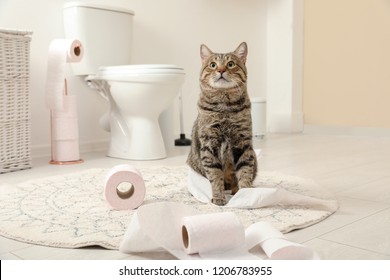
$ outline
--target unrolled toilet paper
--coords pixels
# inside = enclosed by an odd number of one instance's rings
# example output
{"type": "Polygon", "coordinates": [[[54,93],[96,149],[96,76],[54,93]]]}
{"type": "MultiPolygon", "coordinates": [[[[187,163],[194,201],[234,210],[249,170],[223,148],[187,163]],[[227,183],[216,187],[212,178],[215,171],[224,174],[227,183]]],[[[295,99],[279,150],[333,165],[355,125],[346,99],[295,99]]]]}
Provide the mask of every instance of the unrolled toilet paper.
{"type": "Polygon", "coordinates": [[[64,84],[66,65],[68,63],[72,63],[81,61],[84,53],[83,47],[80,41],[76,40],[68,39],[56,39],[51,42],[49,49],[47,68],[46,87],[45,93],[46,99],[46,104],[49,109],[57,111],[64,109],[64,84]]]}
{"type": "MultiPolygon", "coordinates": [[[[318,198],[291,192],[287,190],[276,186],[271,188],[269,187],[261,187],[261,183],[259,184],[255,178],[252,188],[246,188],[240,189],[235,195],[227,194],[226,193],[227,203],[224,207],[253,209],[256,208],[266,207],[274,205],[303,205],[309,207],[314,207],[317,209],[321,209],[334,212],[338,208],[338,204],[336,200],[318,198]]],[[[188,179],[188,191],[199,201],[205,203],[210,203],[212,197],[211,184],[209,180],[195,171],[191,168],[189,168],[188,179]]],[[[261,150],[255,150],[259,162],[261,155],[261,150]]]]}
{"type": "Polygon", "coordinates": [[[134,209],[138,207],[143,203],[145,195],[145,184],[141,174],[135,167],[129,165],[123,164],[125,165],[119,165],[114,167],[107,173],[104,184],[104,195],[106,200],[110,205],[113,209],[120,210],[125,210],[134,209]]]}
{"type": "Polygon", "coordinates": [[[220,212],[209,214],[201,214],[191,207],[180,203],[166,202],[147,204],[139,207],[130,224],[120,245],[120,251],[127,253],[154,251],[164,249],[179,259],[259,259],[263,258],[274,259],[318,259],[317,254],[309,247],[287,240],[285,236],[267,222],[258,222],[245,229],[235,214],[230,212],[220,212]],[[256,246],[260,246],[267,257],[255,255],[248,251],[256,246]]]}

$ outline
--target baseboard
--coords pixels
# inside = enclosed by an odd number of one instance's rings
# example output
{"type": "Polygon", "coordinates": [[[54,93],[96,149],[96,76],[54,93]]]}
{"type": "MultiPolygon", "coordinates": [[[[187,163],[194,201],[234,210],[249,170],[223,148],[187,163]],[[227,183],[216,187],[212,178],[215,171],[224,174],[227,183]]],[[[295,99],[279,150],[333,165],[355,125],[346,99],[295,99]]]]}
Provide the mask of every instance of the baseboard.
{"type": "Polygon", "coordinates": [[[315,134],[338,135],[355,136],[380,137],[390,137],[390,128],[365,127],[356,127],[334,126],[310,125],[305,124],[303,133],[308,134],[315,134]]]}
{"type": "Polygon", "coordinates": [[[268,131],[272,133],[301,133],[303,130],[303,113],[298,112],[300,113],[291,113],[287,114],[281,113],[276,113],[272,114],[267,118],[268,122],[268,131]]]}
{"type": "MultiPolygon", "coordinates": [[[[107,150],[108,149],[109,139],[100,139],[102,140],[80,142],[79,147],[80,153],[86,153],[90,152],[107,150]]],[[[31,156],[32,158],[45,157],[50,157],[51,155],[51,146],[49,145],[32,145],[31,148],[31,156]]]]}

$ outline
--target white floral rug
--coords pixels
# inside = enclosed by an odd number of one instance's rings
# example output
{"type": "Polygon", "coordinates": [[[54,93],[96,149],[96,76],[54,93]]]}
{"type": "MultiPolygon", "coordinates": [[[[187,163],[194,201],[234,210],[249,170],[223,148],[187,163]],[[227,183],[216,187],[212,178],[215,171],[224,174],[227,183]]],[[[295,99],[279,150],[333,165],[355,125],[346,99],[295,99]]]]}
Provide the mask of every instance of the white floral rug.
{"type": "MultiPolygon", "coordinates": [[[[111,209],[103,195],[103,185],[108,169],[90,169],[81,172],[32,180],[16,185],[5,184],[0,186],[0,235],[24,242],[54,247],[73,248],[96,245],[109,249],[118,249],[120,243],[135,210],[119,211],[111,209]]],[[[259,221],[267,221],[284,233],[296,229],[303,228],[321,221],[329,216],[337,210],[337,203],[320,187],[313,181],[272,172],[260,172],[255,182],[255,186],[262,187],[282,188],[292,192],[327,200],[334,206],[326,208],[313,206],[307,207],[295,205],[287,206],[276,205],[271,207],[255,209],[240,209],[226,208],[199,202],[187,191],[188,167],[159,167],[139,168],[146,184],[146,194],[144,204],[165,201],[180,202],[191,206],[204,213],[210,212],[229,211],[235,212],[240,218],[242,223],[246,226],[259,221]]],[[[166,219],[170,217],[161,217],[166,219]]]]}

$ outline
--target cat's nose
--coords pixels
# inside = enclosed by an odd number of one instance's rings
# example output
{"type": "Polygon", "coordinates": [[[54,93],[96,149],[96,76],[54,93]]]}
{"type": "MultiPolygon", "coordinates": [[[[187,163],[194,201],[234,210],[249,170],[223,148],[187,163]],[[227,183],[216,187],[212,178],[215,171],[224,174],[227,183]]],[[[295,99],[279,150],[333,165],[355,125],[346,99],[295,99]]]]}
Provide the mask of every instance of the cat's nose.
{"type": "Polygon", "coordinates": [[[222,73],[226,72],[226,68],[219,68],[218,71],[219,73],[224,74],[222,73]]]}

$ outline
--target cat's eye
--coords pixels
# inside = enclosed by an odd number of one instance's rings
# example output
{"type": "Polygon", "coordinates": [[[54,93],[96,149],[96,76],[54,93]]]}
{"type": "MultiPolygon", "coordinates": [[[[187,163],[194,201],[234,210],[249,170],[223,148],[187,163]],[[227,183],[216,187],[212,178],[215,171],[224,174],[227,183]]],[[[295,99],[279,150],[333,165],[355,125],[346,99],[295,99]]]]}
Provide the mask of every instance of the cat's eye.
{"type": "Polygon", "coordinates": [[[231,69],[232,68],[236,65],[235,64],[233,61],[229,61],[227,65],[229,69],[230,68],[231,69]]]}
{"type": "Polygon", "coordinates": [[[215,62],[211,62],[210,65],[211,70],[212,69],[216,69],[217,68],[217,64],[215,62]]]}

